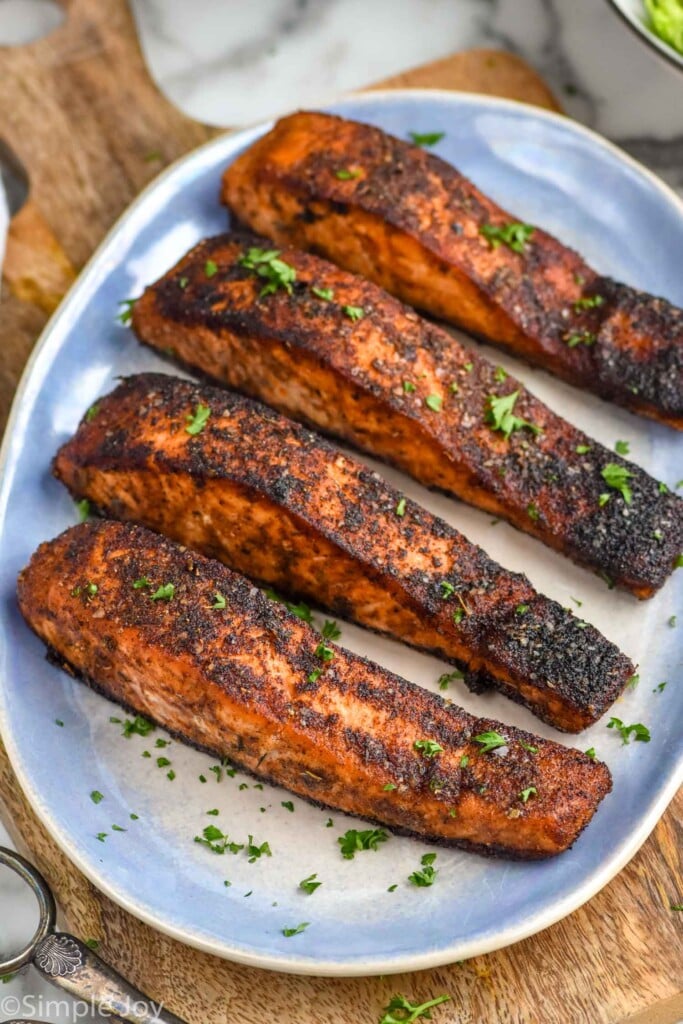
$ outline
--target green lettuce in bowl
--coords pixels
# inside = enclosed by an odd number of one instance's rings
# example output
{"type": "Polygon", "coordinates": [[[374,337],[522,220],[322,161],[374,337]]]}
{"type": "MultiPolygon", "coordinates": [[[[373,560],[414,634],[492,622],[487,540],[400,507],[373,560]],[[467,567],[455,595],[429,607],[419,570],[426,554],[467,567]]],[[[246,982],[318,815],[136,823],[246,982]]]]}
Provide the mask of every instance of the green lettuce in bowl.
{"type": "Polygon", "coordinates": [[[643,0],[647,15],[646,23],[648,28],[664,42],[683,56],[683,0],[643,0]]]}

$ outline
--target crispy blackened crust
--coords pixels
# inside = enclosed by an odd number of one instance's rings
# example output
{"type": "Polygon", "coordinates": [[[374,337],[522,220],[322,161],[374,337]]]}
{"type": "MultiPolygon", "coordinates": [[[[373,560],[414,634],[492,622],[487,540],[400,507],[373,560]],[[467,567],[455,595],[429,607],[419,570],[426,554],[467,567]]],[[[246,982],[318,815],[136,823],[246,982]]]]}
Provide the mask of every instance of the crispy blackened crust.
{"type": "Polygon", "coordinates": [[[666,580],[683,545],[683,502],[634,465],[613,454],[549,410],[513,378],[504,374],[374,285],[315,257],[287,247],[280,257],[297,271],[292,291],[260,295],[264,281],[238,263],[250,246],[268,246],[262,238],[226,235],[199,244],[136,302],[132,324],[141,340],[282,411],[400,467],[428,486],[439,488],[500,517],[642,598],[651,596],[666,580]],[[518,429],[507,438],[487,423],[488,400],[519,392],[513,412],[543,432],[518,429]],[[608,487],[601,473],[610,462],[628,471],[633,500],[627,507],[621,493],[608,487]],[[317,297],[312,288],[332,289],[333,301],[317,297]],[[363,317],[353,322],[344,308],[362,308],[363,317]],[[439,412],[428,407],[427,398],[436,395],[442,402],[439,412]],[[217,268],[210,277],[204,272],[208,262],[217,268]]]}
{"type": "Polygon", "coordinates": [[[318,436],[258,403],[223,390],[157,374],[143,374],[127,379],[96,405],[96,414],[84,419],[74,437],[57,453],[53,471],[78,499],[87,498],[107,516],[142,523],[277,589],[305,599],[417,647],[435,652],[466,670],[466,680],[474,690],[493,685],[562,730],[578,731],[598,719],[623,689],[635,666],[594,628],[536,592],[524,576],[504,570],[458,532],[414,503],[407,501],[383,479],[318,436]],[[196,437],[186,434],[187,416],[201,404],[211,410],[206,426],[196,437]]]}
{"type": "Polygon", "coordinates": [[[108,521],[75,527],[40,547],[18,580],[19,607],[31,628],[77,673],[93,681],[102,693],[171,730],[174,734],[322,804],[406,830],[420,836],[522,858],[545,857],[565,850],[589,821],[611,784],[608,768],[579,752],[487,719],[478,719],[366,660],[330,645],[335,655],[317,680],[319,635],[240,576],[142,528],[108,521]],[[491,729],[502,733],[508,741],[502,756],[484,753],[473,737],[491,729]],[[443,748],[430,758],[414,747],[417,740],[431,740],[443,748]],[[151,600],[157,586],[173,584],[171,600],[151,600]],[[225,597],[225,610],[212,609],[217,593],[225,597]],[[536,788],[525,803],[519,794],[531,787],[536,788]],[[133,587],[143,576],[150,579],[149,587],[133,587]]]}
{"type": "Polygon", "coordinates": [[[576,385],[678,429],[683,428],[683,311],[666,301],[598,275],[580,256],[537,227],[521,254],[502,243],[494,248],[481,230],[489,225],[500,227],[518,220],[476,189],[461,173],[440,158],[371,126],[322,113],[300,112],[280,121],[225,170],[222,197],[241,223],[279,243],[306,247],[368,277],[410,303],[507,348],[576,385]],[[355,177],[337,178],[337,171],[350,168],[355,177]]]}

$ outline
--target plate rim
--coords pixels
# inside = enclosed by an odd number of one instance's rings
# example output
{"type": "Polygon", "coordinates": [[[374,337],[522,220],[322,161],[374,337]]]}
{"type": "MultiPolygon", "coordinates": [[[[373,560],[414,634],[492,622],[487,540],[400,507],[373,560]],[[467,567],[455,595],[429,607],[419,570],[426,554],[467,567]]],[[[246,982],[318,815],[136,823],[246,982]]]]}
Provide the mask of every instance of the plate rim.
{"type": "MultiPolygon", "coordinates": [[[[96,888],[133,916],[180,943],[221,958],[257,968],[310,976],[351,977],[425,970],[496,951],[548,928],[584,905],[624,868],[649,836],[683,782],[683,755],[638,827],[618,851],[576,889],[522,923],[497,932],[495,936],[457,943],[419,954],[411,953],[354,962],[323,960],[270,953],[255,953],[231,946],[230,941],[214,942],[159,917],[110,885],[104,873],[92,868],[53,819],[52,813],[23,771],[21,753],[14,745],[6,715],[4,688],[0,679],[0,734],[14,773],[35,814],[68,859],[96,888]]],[[[76,304],[98,271],[104,249],[123,234],[140,207],[183,166],[200,155],[232,141],[238,144],[260,135],[274,123],[274,118],[233,131],[226,131],[182,155],[148,183],[109,228],[69,290],[43,328],[32,349],[17,386],[0,451],[0,529],[4,521],[9,489],[14,477],[7,474],[7,466],[16,447],[17,425],[21,425],[23,400],[29,394],[36,369],[48,350],[56,326],[76,304]]],[[[648,181],[679,214],[683,225],[683,199],[659,177],[620,148],[591,129],[558,112],[510,99],[456,90],[413,88],[399,89],[363,90],[340,97],[318,108],[324,110],[341,102],[388,103],[431,98],[456,105],[461,100],[493,110],[518,110],[582,136],[648,181]]]]}

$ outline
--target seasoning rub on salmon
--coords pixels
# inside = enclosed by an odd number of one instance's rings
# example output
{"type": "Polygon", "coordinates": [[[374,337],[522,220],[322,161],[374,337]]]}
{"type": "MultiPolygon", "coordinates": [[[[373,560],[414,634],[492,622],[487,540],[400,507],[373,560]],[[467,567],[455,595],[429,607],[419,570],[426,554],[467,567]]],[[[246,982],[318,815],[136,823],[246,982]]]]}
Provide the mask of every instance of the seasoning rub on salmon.
{"type": "Polygon", "coordinates": [[[488,719],[479,719],[366,660],[324,641],[331,656],[321,654],[321,635],[237,574],[141,527],[105,521],[79,525],[40,547],[18,579],[19,604],[29,625],[67,667],[111,699],[171,731],[177,738],[212,752],[303,797],[424,838],[517,858],[541,858],[566,850],[589,821],[611,785],[609,769],[580,752],[488,719]],[[490,750],[494,732],[506,745],[490,750]]]}
{"type": "Polygon", "coordinates": [[[373,284],[296,249],[282,249],[277,257],[262,238],[225,235],[200,243],[136,302],[132,324],[141,340],[290,415],[401,468],[427,486],[439,488],[507,521],[641,597],[649,597],[664,583],[683,547],[683,502],[640,469],[601,446],[555,414],[499,368],[464,348],[442,329],[427,322],[373,284]]]}
{"type": "Polygon", "coordinates": [[[158,374],[144,374],[127,379],[99,402],[55,458],[54,472],[77,499],[88,499],[105,515],[144,524],[273,587],[444,658],[464,669],[466,682],[477,691],[493,685],[560,729],[577,732],[603,715],[635,670],[631,662],[595,629],[534,590],[525,576],[506,571],[450,526],[400,494],[383,479],[318,436],[258,403],[225,391],[158,374]]]}
{"type": "Polygon", "coordinates": [[[283,245],[292,244],[322,254],[346,269],[361,273],[413,305],[502,346],[579,387],[676,428],[683,429],[683,311],[668,302],[598,274],[579,255],[541,229],[500,208],[452,166],[431,153],[371,126],[322,113],[300,112],[281,120],[233,163],[224,173],[222,198],[241,223],[283,245]]]}

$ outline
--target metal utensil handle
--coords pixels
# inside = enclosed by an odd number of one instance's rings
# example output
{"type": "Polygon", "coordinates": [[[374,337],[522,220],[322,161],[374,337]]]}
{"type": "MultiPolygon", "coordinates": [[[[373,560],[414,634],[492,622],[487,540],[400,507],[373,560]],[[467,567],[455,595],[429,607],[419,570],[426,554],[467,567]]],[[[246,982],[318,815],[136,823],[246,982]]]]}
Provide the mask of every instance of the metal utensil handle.
{"type": "Polygon", "coordinates": [[[39,923],[33,938],[18,954],[0,963],[0,974],[10,974],[30,963],[49,981],[79,1000],[85,1001],[108,1014],[112,1020],[129,1024],[186,1024],[182,1020],[153,1002],[110,967],[85,944],[71,935],[54,931],[56,908],[51,891],[45,879],[31,864],[13,851],[0,846],[0,864],[8,867],[20,876],[30,887],[38,901],[40,913],[39,923]]]}
{"type": "Polygon", "coordinates": [[[177,1016],[165,1010],[162,1004],[156,1004],[130,984],[81,941],[66,933],[54,932],[43,939],[37,946],[33,962],[38,971],[53,984],[71,994],[74,998],[86,1002],[110,1015],[113,1020],[135,1024],[185,1024],[177,1016]]]}

